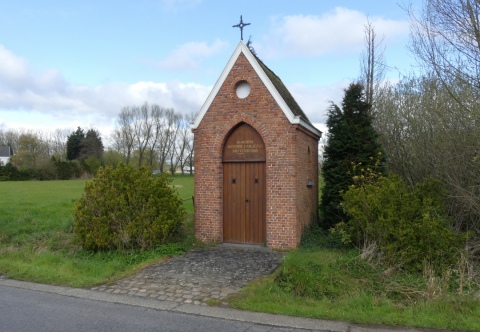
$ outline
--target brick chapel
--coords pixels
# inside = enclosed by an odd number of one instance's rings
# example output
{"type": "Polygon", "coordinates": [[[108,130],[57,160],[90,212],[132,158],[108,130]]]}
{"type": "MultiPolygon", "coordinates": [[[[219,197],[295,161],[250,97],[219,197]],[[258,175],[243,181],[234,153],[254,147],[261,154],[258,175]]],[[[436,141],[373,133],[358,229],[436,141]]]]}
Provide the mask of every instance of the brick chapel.
{"type": "Polygon", "coordinates": [[[314,127],[280,79],[242,42],[241,40],[200,111],[192,126],[194,134],[194,159],[195,235],[200,241],[265,245],[272,248],[285,249],[295,248],[299,242],[305,227],[317,220],[318,208],[318,143],[322,133],[314,127]]]}

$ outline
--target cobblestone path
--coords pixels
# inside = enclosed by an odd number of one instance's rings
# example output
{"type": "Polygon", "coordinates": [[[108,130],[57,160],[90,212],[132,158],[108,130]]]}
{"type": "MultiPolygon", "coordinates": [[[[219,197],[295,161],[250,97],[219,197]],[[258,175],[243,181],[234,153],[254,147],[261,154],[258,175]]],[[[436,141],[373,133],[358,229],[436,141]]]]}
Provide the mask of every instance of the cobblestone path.
{"type": "Polygon", "coordinates": [[[273,273],[283,260],[284,254],[264,248],[256,247],[248,247],[222,246],[203,248],[192,250],[184,255],[175,257],[164,262],[145,268],[135,275],[118,281],[113,284],[102,285],[91,288],[93,290],[111,293],[154,298],[154,299],[204,305],[211,299],[216,299],[220,300],[233,293],[237,292],[257,277],[273,273]]]}

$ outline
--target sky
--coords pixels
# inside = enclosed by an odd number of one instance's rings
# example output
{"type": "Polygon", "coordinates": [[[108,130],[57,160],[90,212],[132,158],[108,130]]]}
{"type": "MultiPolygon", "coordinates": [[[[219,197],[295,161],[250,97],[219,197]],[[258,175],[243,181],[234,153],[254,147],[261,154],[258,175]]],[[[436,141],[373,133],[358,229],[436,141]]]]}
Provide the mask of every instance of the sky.
{"type": "MultiPolygon", "coordinates": [[[[54,0],[0,0],[0,130],[17,130],[52,131],[59,129],[93,128],[99,130],[106,144],[122,108],[147,103],[175,109],[177,113],[187,114],[199,111],[240,40],[240,29],[231,27],[240,22],[240,14],[248,25],[244,29],[244,43],[250,38],[258,57],[280,77],[311,121],[320,130],[325,131],[326,111],[331,101],[340,105],[345,88],[360,75],[360,54],[365,49],[364,26],[370,20],[378,37],[384,39],[386,64],[390,67],[385,78],[394,81],[413,71],[416,61],[408,51],[409,35],[408,15],[403,8],[408,0],[294,0],[89,0],[76,1],[54,0]]],[[[410,0],[415,9],[420,7],[422,0],[410,0]]]]}

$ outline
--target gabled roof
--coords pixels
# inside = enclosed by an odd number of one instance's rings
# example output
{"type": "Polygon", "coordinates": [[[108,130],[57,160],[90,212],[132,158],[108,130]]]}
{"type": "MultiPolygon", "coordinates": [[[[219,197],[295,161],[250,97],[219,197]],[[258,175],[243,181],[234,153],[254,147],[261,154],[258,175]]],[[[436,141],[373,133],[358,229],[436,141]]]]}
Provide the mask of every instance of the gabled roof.
{"type": "Polygon", "coordinates": [[[237,60],[242,52],[277,103],[291,124],[298,124],[302,126],[317,135],[321,137],[321,131],[314,127],[288,90],[278,76],[253,54],[241,40],[238,45],[206,100],[192,125],[192,129],[196,129],[200,123],[220,89],[237,60]]]}
{"type": "Polygon", "coordinates": [[[10,147],[8,146],[0,146],[0,157],[10,157],[10,147]]]}

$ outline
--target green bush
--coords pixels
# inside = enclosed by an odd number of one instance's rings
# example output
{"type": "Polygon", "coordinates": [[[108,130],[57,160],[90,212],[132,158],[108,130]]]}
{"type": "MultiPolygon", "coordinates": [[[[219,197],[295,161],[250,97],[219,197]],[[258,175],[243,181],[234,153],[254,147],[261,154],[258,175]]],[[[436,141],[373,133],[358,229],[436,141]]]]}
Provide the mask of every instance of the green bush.
{"type": "Polygon", "coordinates": [[[456,263],[459,256],[462,237],[453,231],[450,219],[446,216],[443,199],[444,193],[440,182],[432,179],[427,179],[420,183],[411,191],[398,176],[394,175],[388,178],[382,177],[373,183],[362,185],[352,185],[348,191],[344,193],[342,207],[350,219],[348,224],[339,225],[339,231],[350,235],[350,239],[356,246],[365,247],[374,243],[378,249],[381,259],[388,267],[399,267],[411,271],[421,271],[426,262],[440,272],[456,263]]]}
{"type": "Polygon", "coordinates": [[[82,166],[79,161],[75,160],[71,161],[66,161],[58,160],[54,157],[51,157],[55,167],[55,179],[60,180],[68,180],[78,178],[80,177],[83,171],[82,166]]]}
{"type": "Polygon", "coordinates": [[[85,184],[85,192],[74,208],[74,230],[76,237],[84,248],[94,250],[115,249],[119,250],[148,249],[172,239],[177,234],[185,215],[185,211],[180,200],[175,191],[169,184],[170,180],[167,175],[152,177],[150,171],[146,168],[134,168],[121,164],[117,168],[107,167],[99,169],[95,178],[85,184]]]}
{"type": "Polygon", "coordinates": [[[83,160],[82,163],[83,164],[86,171],[93,175],[95,175],[102,164],[101,160],[94,156],[89,156],[83,160]]]}
{"type": "Polygon", "coordinates": [[[45,180],[44,174],[39,170],[31,168],[19,168],[9,162],[4,166],[0,166],[0,181],[18,181],[39,180],[45,180]]]}

